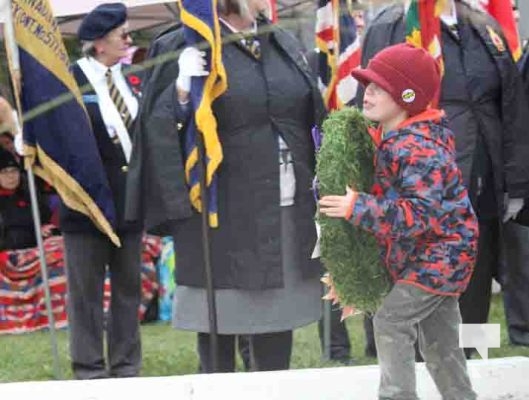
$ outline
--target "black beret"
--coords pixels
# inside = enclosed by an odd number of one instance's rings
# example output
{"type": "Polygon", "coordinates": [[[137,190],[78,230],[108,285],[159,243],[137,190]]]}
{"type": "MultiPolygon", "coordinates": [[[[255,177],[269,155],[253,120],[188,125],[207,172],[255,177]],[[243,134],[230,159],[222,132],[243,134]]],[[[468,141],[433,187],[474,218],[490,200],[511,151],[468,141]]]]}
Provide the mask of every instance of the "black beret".
{"type": "Polygon", "coordinates": [[[0,170],[5,169],[3,168],[15,167],[20,168],[19,164],[12,153],[2,148],[0,148],[0,170]]]}
{"type": "Polygon", "coordinates": [[[89,41],[101,38],[114,29],[123,24],[124,24],[127,18],[127,9],[125,5],[121,3],[106,3],[98,6],[88,14],[84,18],[78,30],[78,37],[80,40],[89,41]]]}

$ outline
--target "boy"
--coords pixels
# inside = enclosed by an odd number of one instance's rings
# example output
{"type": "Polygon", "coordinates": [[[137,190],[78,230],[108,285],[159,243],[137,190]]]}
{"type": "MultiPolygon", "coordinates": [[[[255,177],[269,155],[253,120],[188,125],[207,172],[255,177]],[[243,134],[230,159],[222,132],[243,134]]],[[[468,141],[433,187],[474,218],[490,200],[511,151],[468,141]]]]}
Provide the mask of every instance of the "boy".
{"type": "Polygon", "coordinates": [[[419,336],[420,347],[430,373],[445,400],[459,400],[476,399],[466,369],[466,361],[463,351],[458,345],[458,328],[461,321],[457,298],[465,289],[471,276],[477,250],[478,224],[455,161],[454,137],[447,127],[443,111],[428,107],[439,91],[441,77],[435,60],[424,50],[405,44],[400,44],[387,48],[376,55],[365,69],[357,69],[352,75],[366,86],[363,108],[366,117],[379,123],[379,128],[371,133],[377,147],[375,158],[377,194],[357,193],[348,187],[344,196],[325,196],[320,201],[320,212],[330,217],[343,218],[375,235],[381,245],[383,258],[395,284],[374,317],[375,337],[381,373],[379,399],[416,399],[414,344],[419,336]]]}

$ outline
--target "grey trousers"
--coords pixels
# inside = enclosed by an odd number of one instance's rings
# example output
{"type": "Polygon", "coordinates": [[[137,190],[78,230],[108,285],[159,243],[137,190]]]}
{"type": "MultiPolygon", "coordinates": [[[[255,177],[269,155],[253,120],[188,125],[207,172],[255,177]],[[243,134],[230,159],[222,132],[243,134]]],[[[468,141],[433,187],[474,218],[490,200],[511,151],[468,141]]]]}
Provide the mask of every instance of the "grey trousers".
{"type": "Polygon", "coordinates": [[[73,371],[76,379],[90,379],[111,377],[128,377],[138,375],[141,365],[141,350],[138,313],[141,296],[141,280],[140,276],[141,256],[141,233],[127,233],[120,236],[122,247],[117,249],[106,237],[99,234],[79,232],[65,232],[64,236],[68,291],[68,312],[70,353],[73,371]],[[108,370],[106,366],[104,351],[104,335],[105,325],[103,307],[104,281],[108,269],[111,281],[111,303],[109,313],[106,321],[108,370]]]}
{"type": "Polygon", "coordinates": [[[457,298],[432,294],[408,284],[397,283],[386,297],[374,318],[375,338],[381,375],[379,394],[379,400],[416,400],[415,353],[414,345],[419,334],[419,346],[426,363],[427,368],[444,400],[473,400],[478,397],[472,389],[466,366],[466,360],[463,350],[459,348],[458,329],[461,319],[457,298]]]}

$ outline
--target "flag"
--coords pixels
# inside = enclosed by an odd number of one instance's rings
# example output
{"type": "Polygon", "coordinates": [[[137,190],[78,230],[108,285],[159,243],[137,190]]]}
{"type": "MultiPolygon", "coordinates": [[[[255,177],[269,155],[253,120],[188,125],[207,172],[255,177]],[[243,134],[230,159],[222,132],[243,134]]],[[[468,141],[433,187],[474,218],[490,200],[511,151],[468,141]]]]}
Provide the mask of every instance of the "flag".
{"type": "Polygon", "coordinates": [[[217,131],[217,123],[212,110],[212,102],[227,89],[227,77],[222,61],[222,53],[220,27],[217,12],[217,0],[179,0],[181,15],[186,43],[191,46],[202,44],[207,44],[207,67],[210,73],[207,77],[193,77],[190,97],[195,113],[195,117],[188,125],[185,135],[184,151],[186,180],[189,187],[190,202],[198,212],[202,212],[198,151],[197,143],[198,135],[202,136],[205,149],[206,175],[206,182],[208,193],[208,202],[209,226],[218,228],[217,189],[217,172],[223,158],[223,154],[217,131]]]}
{"type": "Polygon", "coordinates": [[[501,27],[506,38],[507,43],[515,61],[518,61],[522,53],[521,43],[514,16],[514,12],[511,0],[481,0],[481,4],[485,11],[487,11],[491,16],[495,18],[501,27]]]}
{"type": "MultiPolygon", "coordinates": [[[[110,237],[115,244],[119,246],[119,240],[114,231],[115,213],[113,199],[97,146],[78,86],[69,71],[69,60],[58,27],[48,0],[31,1],[23,0],[12,0],[12,14],[15,43],[9,44],[6,35],[6,45],[10,58],[10,66],[15,77],[13,49],[18,49],[21,80],[20,98],[17,103],[23,114],[23,131],[25,146],[25,162],[27,168],[33,168],[34,172],[54,187],[67,206],[88,216],[100,230],[110,237]]],[[[15,87],[20,86],[15,82],[15,87]]]]}
{"type": "Polygon", "coordinates": [[[441,33],[440,16],[442,12],[442,8],[445,0],[412,0],[409,5],[406,15],[406,42],[417,47],[426,49],[436,60],[443,71],[444,66],[442,58],[441,41],[441,33]]]}
{"type": "Polygon", "coordinates": [[[319,4],[316,17],[316,43],[319,54],[318,66],[319,70],[318,84],[328,110],[340,109],[345,105],[351,104],[356,95],[358,83],[351,75],[352,70],[360,66],[361,50],[360,39],[357,33],[356,25],[348,6],[347,0],[319,0],[319,4]]]}
{"type": "MultiPolygon", "coordinates": [[[[445,0],[411,0],[406,13],[406,42],[418,48],[423,48],[428,51],[437,62],[443,75],[444,72],[444,65],[441,46],[441,27],[440,16],[442,12],[445,0]]],[[[434,105],[439,101],[436,98],[434,105]]]]}
{"type": "Polygon", "coordinates": [[[270,19],[273,23],[276,23],[278,19],[277,4],[277,0],[269,0],[270,19]]]}

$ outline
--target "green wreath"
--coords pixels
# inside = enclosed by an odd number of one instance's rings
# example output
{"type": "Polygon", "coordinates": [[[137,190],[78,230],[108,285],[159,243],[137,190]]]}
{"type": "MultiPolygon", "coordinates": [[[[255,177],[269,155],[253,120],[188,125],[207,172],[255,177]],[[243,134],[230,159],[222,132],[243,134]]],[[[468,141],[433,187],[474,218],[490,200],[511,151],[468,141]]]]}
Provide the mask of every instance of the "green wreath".
{"type": "MultiPolygon", "coordinates": [[[[321,227],[321,258],[324,265],[329,272],[337,294],[342,306],[354,306],[357,310],[373,312],[380,304],[382,298],[389,291],[390,285],[389,276],[380,259],[378,246],[373,235],[343,220],[319,215],[318,220],[321,227]]],[[[345,194],[345,187],[349,186],[360,192],[370,192],[374,177],[374,167],[373,163],[374,145],[367,131],[369,123],[357,108],[345,108],[341,110],[331,113],[323,124],[323,143],[317,154],[317,166],[316,170],[319,183],[319,195],[345,194]]]]}

